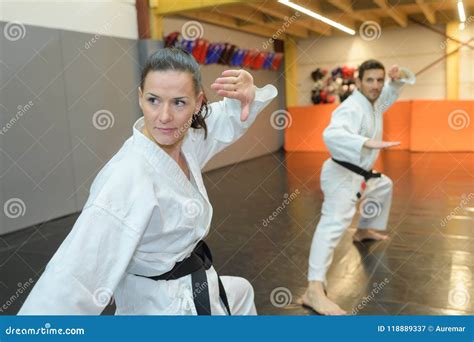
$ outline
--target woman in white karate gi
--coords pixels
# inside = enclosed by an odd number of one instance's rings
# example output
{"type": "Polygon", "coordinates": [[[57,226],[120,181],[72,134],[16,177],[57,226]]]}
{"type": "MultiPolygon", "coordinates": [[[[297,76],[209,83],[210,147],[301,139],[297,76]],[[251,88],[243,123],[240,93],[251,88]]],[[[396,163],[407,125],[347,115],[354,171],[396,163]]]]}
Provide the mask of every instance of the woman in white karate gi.
{"type": "Polygon", "coordinates": [[[277,94],[276,88],[270,84],[260,89],[254,85],[252,76],[244,70],[226,70],[210,87],[225,99],[208,106],[202,88],[199,66],[193,57],[180,48],[159,49],[148,60],[144,67],[139,93],[139,103],[144,115],[133,125],[133,134],[98,174],[92,185],[89,198],[72,230],[53,257],[22,307],[19,314],[84,314],[91,315],[100,314],[113,295],[117,309],[116,314],[143,315],[185,315],[206,314],[221,315],[229,314],[236,315],[256,315],[253,290],[249,282],[241,277],[219,277],[212,266],[206,246],[201,242],[208,234],[212,216],[212,209],[203,182],[201,170],[214,155],[240,138],[263,109],[277,94]]]}
{"type": "Polygon", "coordinates": [[[332,157],[324,162],[321,173],[321,186],[324,196],[320,219],[313,238],[309,260],[308,287],[301,300],[302,304],[310,307],[320,314],[327,315],[342,315],[347,313],[327,297],[326,288],[326,273],[332,261],[334,250],[355,215],[357,202],[361,199],[360,206],[361,218],[356,232],[353,237],[354,241],[373,240],[384,240],[389,237],[379,232],[386,229],[392,199],[392,182],[387,176],[371,171],[381,149],[399,145],[399,142],[382,142],[383,114],[396,100],[404,83],[414,84],[416,78],[409,70],[392,66],[389,71],[390,81],[385,84],[385,68],[379,61],[369,60],[361,64],[356,81],[357,90],[333,111],[330,124],[323,133],[323,137],[332,157]]]}

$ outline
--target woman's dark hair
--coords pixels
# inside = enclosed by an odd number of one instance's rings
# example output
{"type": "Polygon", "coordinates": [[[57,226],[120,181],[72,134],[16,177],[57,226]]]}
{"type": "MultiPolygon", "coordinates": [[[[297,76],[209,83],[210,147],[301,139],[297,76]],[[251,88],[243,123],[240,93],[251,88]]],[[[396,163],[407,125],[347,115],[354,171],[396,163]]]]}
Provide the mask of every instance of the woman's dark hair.
{"type": "MultiPolygon", "coordinates": [[[[145,80],[149,72],[156,71],[167,71],[172,70],[186,72],[190,73],[192,76],[196,95],[201,91],[203,91],[201,77],[200,69],[199,65],[193,56],[183,49],[175,47],[160,49],[153,53],[147,60],[142,70],[141,77],[140,86],[143,91],[145,80]]],[[[192,128],[199,129],[204,129],[205,138],[207,138],[207,126],[205,120],[209,112],[209,108],[205,94],[204,95],[202,104],[198,113],[193,114],[191,125],[192,128]]]]}
{"type": "Polygon", "coordinates": [[[366,70],[375,69],[381,69],[385,71],[384,65],[380,62],[376,60],[372,59],[365,61],[359,66],[358,71],[358,77],[361,81],[363,78],[363,76],[366,70]]]}

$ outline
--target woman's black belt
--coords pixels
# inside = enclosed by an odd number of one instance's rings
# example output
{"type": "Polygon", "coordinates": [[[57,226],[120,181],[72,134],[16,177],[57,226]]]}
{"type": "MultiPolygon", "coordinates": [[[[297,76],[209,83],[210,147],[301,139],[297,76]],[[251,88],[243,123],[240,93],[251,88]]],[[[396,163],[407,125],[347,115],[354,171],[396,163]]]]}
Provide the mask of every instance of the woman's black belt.
{"type": "MultiPolygon", "coordinates": [[[[196,309],[198,315],[211,315],[210,299],[209,292],[209,284],[207,278],[206,272],[212,265],[212,254],[207,244],[203,241],[199,241],[189,257],[181,261],[176,263],[172,270],[158,276],[142,276],[154,280],[165,280],[178,279],[191,274],[193,290],[193,299],[196,309]]],[[[226,293],[220,277],[218,275],[219,292],[219,296],[226,308],[230,316],[231,314],[230,309],[226,293]]]]}

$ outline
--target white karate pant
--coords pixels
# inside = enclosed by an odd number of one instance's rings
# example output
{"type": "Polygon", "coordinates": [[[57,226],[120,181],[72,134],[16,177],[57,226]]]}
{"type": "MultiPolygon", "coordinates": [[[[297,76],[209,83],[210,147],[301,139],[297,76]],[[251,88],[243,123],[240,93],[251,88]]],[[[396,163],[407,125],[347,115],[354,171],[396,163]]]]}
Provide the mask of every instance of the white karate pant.
{"type": "MultiPolygon", "coordinates": [[[[254,293],[253,288],[249,281],[244,278],[240,277],[230,276],[220,276],[221,280],[225,289],[229,304],[232,315],[257,315],[257,313],[254,302],[254,293]]],[[[211,307],[211,311],[221,314],[226,314],[225,311],[221,311],[223,306],[222,304],[219,308],[211,307]]]]}
{"type": "MultiPolygon", "coordinates": [[[[320,219],[313,237],[309,261],[308,281],[326,281],[326,273],[332,261],[335,248],[346,230],[350,225],[357,209],[357,192],[361,191],[361,185],[364,178],[329,159],[324,162],[321,174],[321,186],[324,196],[320,219]]],[[[392,181],[383,174],[381,178],[373,178],[369,180],[360,200],[359,210],[361,215],[358,228],[365,229],[369,228],[382,231],[386,229],[390,210],[392,194],[392,181]]]]}
{"type": "MultiPolygon", "coordinates": [[[[131,274],[127,274],[122,280],[114,293],[115,302],[117,309],[115,315],[197,315],[193,300],[192,289],[192,279],[191,275],[172,280],[161,280],[157,281],[131,274]]],[[[254,302],[254,290],[249,281],[242,277],[228,276],[220,276],[221,280],[224,286],[232,315],[256,315],[257,313],[254,302]]],[[[212,315],[228,315],[225,307],[220,299],[217,274],[213,266],[206,270],[208,282],[208,288],[212,315]]]]}

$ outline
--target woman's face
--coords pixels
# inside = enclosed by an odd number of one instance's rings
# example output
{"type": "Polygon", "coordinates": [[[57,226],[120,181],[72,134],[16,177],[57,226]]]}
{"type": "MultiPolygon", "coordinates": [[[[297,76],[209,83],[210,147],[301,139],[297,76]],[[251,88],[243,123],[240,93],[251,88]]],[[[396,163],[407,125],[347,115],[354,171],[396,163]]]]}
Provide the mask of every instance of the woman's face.
{"type": "Polygon", "coordinates": [[[187,131],[191,126],[192,118],[193,114],[198,112],[201,106],[203,95],[202,91],[196,95],[193,79],[191,74],[187,72],[169,70],[171,71],[152,71],[147,74],[143,85],[143,89],[139,88],[139,104],[144,115],[145,127],[149,136],[150,136],[160,145],[167,147],[178,144],[184,137],[187,131]]]}

